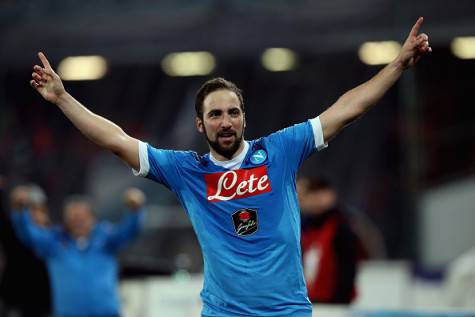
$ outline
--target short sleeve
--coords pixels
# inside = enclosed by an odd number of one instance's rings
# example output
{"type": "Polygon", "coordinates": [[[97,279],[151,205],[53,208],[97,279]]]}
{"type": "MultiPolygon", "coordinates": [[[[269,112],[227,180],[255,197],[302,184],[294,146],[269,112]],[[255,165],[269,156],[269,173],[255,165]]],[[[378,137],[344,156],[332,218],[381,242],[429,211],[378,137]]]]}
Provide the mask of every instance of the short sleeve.
{"type": "Polygon", "coordinates": [[[149,171],[150,165],[149,167],[148,151],[147,147],[148,147],[147,143],[145,143],[141,141],[140,140],[138,144],[139,150],[138,148],[139,155],[140,169],[141,170],[137,171],[134,169],[132,169],[133,173],[135,176],[139,176],[146,177],[149,171]]]}
{"type": "Polygon", "coordinates": [[[134,175],[145,177],[162,184],[171,189],[176,189],[180,184],[181,175],[180,174],[180,167],[188,158],[187,152],[167,150],[157,149],[144,142],[139,142],[139,153],[140,169],[139,171],[133,170],[134,175]]]}
{"type": "Polygon", "coordinates": [[[286,157],[288,162],[293,169],[297,169],[303,162],[306,159],[317,149],[325,147],[323,140],[323,136],[321,127],[319,118],[317,118],[298,124],[292,126],[279,131],[269,136],[270,140],[276,145],[281,147],[281,151],[286,157]],[[317,124],[314,124],[315,120],[317,124]]]}
{"type": "Polygon", "coordinates": [[[328,145],[329,144],[324,142],[324,137],[323,130],[319,116],[317,117],[309,120],[313,130],[315,145],[316,149],[319,151],[327,147],[328,145]]]}

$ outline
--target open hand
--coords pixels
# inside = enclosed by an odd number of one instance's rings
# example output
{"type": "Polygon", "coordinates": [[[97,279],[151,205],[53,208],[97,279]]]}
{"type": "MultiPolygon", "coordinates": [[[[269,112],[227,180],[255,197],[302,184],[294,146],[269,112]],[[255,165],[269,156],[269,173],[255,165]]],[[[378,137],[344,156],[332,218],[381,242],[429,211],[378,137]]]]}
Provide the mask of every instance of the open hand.
{"type": "Polygon", "coordinates": [[[65,93],[65,90],[62,82],[59,76],[55,73],[45,55],[41,52],[39,52],[38,55],[42,63],[43,67],[36,65],[33,67],[32,78],[30,84],[36,91],[40,93],[43,98],[50,102],[56,104],[61,95],[65,93]]]}
{"type": "Polygon", "coordinates": [[[421,26],[423,22],[423,18],[421,16],[416,22],[412,28],[405,42],[402,47],[397,59],[404,69],[414,66],[425,54],[432,52],[432,49],[429,45],[429,40],[428,35],[424,33],[418,34],[421,26]]]}

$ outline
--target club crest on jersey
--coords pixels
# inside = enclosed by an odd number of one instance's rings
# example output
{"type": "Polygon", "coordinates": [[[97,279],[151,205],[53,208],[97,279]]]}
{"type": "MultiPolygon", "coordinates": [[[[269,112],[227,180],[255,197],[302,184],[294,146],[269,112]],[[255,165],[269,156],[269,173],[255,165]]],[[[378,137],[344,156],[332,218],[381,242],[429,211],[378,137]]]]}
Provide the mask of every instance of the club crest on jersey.
{"type": "Polygon", "coordinates": [[[252,155],[250,159],[251,163],[255,165],[258,165],[266,161],[267,157],[267,152],[261,149],[256,151],[252,154],[252,155]]]}
{"type": "Polygon", "coordinates": [[[242,236],[246,236],[255,233],[258,229],[257,211],[253,209],[245,208],[246,209],[241,209],[232,214],[233,222],[235,231],[238,235],[242,236]]]}
{"type": "Polygon", "coordinates": [[[211,202],[228,201],[248,197],[259,195],[265,193],[270,192],[271,188],[266,166],[261,166],[251,169],[246,169],[232,170],[225,172],[216,173],[205,175],[206,189],[206,195],[207,201],[211,202]]]}

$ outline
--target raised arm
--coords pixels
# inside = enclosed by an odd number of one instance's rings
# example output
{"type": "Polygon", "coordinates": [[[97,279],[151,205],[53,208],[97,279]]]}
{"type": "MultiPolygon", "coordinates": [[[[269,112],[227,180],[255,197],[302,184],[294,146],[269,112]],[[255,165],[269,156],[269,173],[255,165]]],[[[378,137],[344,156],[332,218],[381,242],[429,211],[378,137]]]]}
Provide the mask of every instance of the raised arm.
{"type": "Polygon", "coordinates": [[[24,222],[24,216],[19,213],[28,213],[28,207],[29,197],[28,188],[25,186],[16,186],[10,194],[10,208],[12,213],[11,217],[13,228],[18,239],[21,240],[24,245],[31,247],[31,240],[25,225],[24,222]]]}
{"type": "Polygon", "coordinates": [[[327,142],[335,136],[346,126],[362,115],[378,102],[387,91],[399,78],[404,70],[415,65],[423,55],[432,51],[428,41],[428,37],[425,33],[418,34],[424,18],[420,17],[412,28],[397,58],[385,67],[376,75],[368,81],[352,89],[341,96],[333,105],[323,112],[320,116],[325,142],[327,142]]]}
{"type": "Polygon", "coordinates": [[[142,208],[145,202],[145,196],[143,192],[136,188],[129,188],[124,194],[124,204],[128,211],[128,215],[125,216],[119,224],[111,226],[109,232],[108,231],[107,244],[108,248],[113,252],[115,252],[131,240],[137,236],[140,231],[142,224],[143,212],[142,208]]]}
{"type": "Polygon", "coordinates": [[[33,249],[37,253],[42,256],[46,256],[54,252],[55,241],[51,230],[42,227],[36,224],[31,217],[29,207],[30,203],[29,190],[26,186],[19,186],[14,188],[10,195],[11,219],[14,231],[19,239],[27,246],[33,249]]]}
{"type": "Polygon", "coordinates": [[[134,169],[139,170],[140,168],[138,150],[138,140],[129,136],[118,126],[112,122],[100,116],[95,114],[89,110],[69,94],[67,93],[59,76],[55,73],[45,55],[41,52],[37,54],[42,63],[43,67],[36,65],[33,68],[32,79],[30,82],[31,86],[46,100],[58,106],[70,121],[89,139],[101,147],[111,151],[134,169]]]}

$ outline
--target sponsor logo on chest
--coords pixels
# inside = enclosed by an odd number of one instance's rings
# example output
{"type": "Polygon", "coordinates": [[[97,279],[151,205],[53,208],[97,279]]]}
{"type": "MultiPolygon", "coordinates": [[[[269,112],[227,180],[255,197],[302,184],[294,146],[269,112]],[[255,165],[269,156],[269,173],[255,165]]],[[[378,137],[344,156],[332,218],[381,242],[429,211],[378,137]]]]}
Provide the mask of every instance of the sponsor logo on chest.
{"type": "Polygon", "coordinates": [[[207,200],[211,202],[227,201],[259,195],[265,193],[270,192],[271,188],[266,166],[262,166],[251,169],[242,169],[205,175],[206,189],[207,200]]]}
{"type": "Polygon", "coordinates": [[[245,236],[250,235],[254,233],[258,230],[257,210],[247,208],[241,209],[233,213],[232,215],[234,227],[236,233],[241,236],[245,236]]]}

